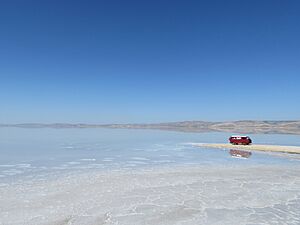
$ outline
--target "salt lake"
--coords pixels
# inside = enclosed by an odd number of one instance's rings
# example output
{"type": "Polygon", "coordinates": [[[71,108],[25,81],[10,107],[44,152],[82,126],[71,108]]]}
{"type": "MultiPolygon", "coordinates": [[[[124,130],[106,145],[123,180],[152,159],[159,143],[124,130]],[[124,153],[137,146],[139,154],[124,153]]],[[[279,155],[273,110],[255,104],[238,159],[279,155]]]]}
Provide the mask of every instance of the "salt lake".
{"type": "MultiPolygon", "coordinates": [[[[38,129],[0,128],[0,224],[150,224],[300,224],[300,217],[297,210],[300,206],[300,159],[297,155],[273,154],[253,152],[248,159],[231,157],[229,150],[221,150],[195,147],[190,143],[225,143],[231,134],[225,133],[187,133],[147,130],[99,129],[38,129]]],[[[256,134],[251,136],[254,142],[261,144],[300,145],[300,136],[272,134],[256,134]]]]}

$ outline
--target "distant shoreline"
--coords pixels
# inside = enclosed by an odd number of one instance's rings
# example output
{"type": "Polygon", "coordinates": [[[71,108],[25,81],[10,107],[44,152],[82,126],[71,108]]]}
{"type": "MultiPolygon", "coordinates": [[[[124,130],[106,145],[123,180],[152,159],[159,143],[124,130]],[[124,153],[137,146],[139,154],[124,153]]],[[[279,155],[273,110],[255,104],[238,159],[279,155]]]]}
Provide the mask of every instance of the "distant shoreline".
{"type": "Polygon", "coordinates": [[[100,128],[123,129],[141,129],[164,130],[168,131],[189,132],[197,133],[212,132],[226,132],[238,134],[281,134],[300,135],[300,120],[290,121],[266,121],[246,120],[241,121],[214,122],[200,121],[194,121],[172,122],[167,123],[139,124],[100,124],[70,123],[52,123],[48,124],[40,123],[30,123],[8,124],[0,124],[0,127],[7,127],[30,128],[52,128],[56,129],[73,128],[79,129],[80,128],[100,128]]]}
{"type": "Polygon", "coordinates": [[[255,151],[274,152],[283,153],[296,154],[300,154],[300,146],[291,146],[271,145],[260,145],[256,144],[248,145],[236,145],[228,144],[206,143],[198,143],[200,144],[194,143],[193,146],[200,147],[218,148],[225,149],[233,149],[240,150],[255,151]]]}

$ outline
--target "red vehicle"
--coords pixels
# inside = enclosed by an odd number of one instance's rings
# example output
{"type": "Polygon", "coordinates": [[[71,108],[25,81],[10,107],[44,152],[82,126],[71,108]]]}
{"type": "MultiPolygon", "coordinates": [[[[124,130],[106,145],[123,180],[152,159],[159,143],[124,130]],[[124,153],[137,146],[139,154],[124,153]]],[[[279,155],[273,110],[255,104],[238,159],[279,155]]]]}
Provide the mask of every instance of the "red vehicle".
{"type": "Polygon", "coordinates": [[[229,139],[229,141],[231,144],[238,145],[238,144],[247,145],[251,144],[252,142],[251,138],[248,136],[231,136],[229,139]]]}

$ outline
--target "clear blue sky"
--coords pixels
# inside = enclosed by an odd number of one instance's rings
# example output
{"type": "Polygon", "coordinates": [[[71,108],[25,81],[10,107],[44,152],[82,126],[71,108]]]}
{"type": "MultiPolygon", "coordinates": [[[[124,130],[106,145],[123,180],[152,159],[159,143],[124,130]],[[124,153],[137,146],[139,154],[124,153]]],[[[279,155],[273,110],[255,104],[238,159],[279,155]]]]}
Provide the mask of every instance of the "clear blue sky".
{"type": "Polygon", "coordinates": [[[0,2],[0,123],[39,122],[77,122],[100,123],[153,122],[188,120],[206,120],[215,121],[249,119],[291,120],[300,118],[300,0],[245,0],[167,1],[161,0],[143,1],[119,0],[79,1],[47,0],[43,1],[5,0],[0,2]]]}

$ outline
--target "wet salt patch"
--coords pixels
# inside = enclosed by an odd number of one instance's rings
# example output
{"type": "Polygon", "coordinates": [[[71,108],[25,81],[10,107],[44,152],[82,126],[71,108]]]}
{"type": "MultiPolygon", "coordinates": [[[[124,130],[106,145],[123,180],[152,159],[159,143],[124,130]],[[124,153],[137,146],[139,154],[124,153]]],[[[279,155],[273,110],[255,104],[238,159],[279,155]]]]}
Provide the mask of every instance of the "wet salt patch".
{"type": "Polygon", "coordinates": [[[163,144],[154,144],[155,147],[165,147],[165,145],[163,144]]]}
{"type": "Polygon", "coordinates": [[[31,166],[31,164],[17,164],[16,167],[21,168],[30,168],[31,166]]]}
{"type": "Polygon", "coordinates": [[[185,142],[181,144],[186,145],[194,145],[197,144],[195,145],[202,144],[206,144],[203,142],[185,142]]]}
{"type": "Polygon", "coordinates": [[[102,164],[98,163],[95,163],[91,164],[88,165],[92,166],[105,166],[102,164]]]}
{"type": "Polygon", "coordinates": [[[49,168],[45,166],[41,166],[38,168],[44,170],[49,169],[49,168]]]}
{"type": "Polygon", "coordinates": [[[144,152],[157,152],[161,150],[158,149],[145,149],[144,152]]]}
{"type": "MultiPolygon", "coordinates": [[[[145,152],[149,152],[153,153],[153,151],[156,155],[158,151],[159,152],[167,150],[168,149],[162,148],[160,149],[149,149],[145,150],[145,152]]],[[[172,148],[172,150],[173,150],[173,149],[172,148]]]]}
{"type": "Polygon", "coordinates": [[[196,165],[194,166],[199,165],[199,163],[193,162],[186,162],[185,165],[196,165]]]}
{"type": "Polygon", "coordinates": [[[131,157],[131,159],[136,160],[147,161],[151,160],[150,159],[142,157],[131,157]]]}
{"type": "Polygon", "coordinates": [[[104,162],[111,162],[115,159],[111,158],[105,158],[101,160],[104,162]]]}
{"type": "Polygon", "coordinates": [[[94,169],[105,168],[105,165],[101,164],[88,164],[84,166],[78,166],[77,169],[94,169]]]}
{"type": "Polygon", "coordinates": [[[175,161],[169,160],[155,160],[152,162],[159,163],[170,163],[175,161]]]}
{"type": "Polygon", "coordinates": [[[66,149],[74,149],[76,147],[72,146],[64,146],[61,148],[66,149]]]}
{"type": "Polygon", "coordinates": [[[125,165],[127,166],[125,167],[137,167],[138,165],[137,164],[130,163],[125,165]]]}
{"type": "Polygon", "coordinates": [[[139,164],[144,165],[149,164],[147,162],[139,161],[128,161],[129,164],[139,164]]]}
{"type": "Polygon", "coordinates": [[[57,170],[62,170],[70,168],[69,167],[65,165],[61,166],[58,166],[52,167],[52,169],[57,170]]]}
{"type": "Polygon", "coordinates": [[[3,164],[4,165],[0,165],[0,167],[16,167],[17,165],[3,164]]]}
{"type": "Polygon", "coordinates": [[[186,148],[182,146],[178,147],[172,147],[172,151],[180,151],[186,148]]]}
{"type": "Polygon", "coordinates": [[[73,165],[79,165],[80,163],[81,162],[77,162],[71,161],[73,162],[69,162],[66,164],[73,165]]]}
{"type": "Polygon", "coordinates": [[[2,171],[3,174],[8,175],[10,176],[25,173],[23,171],[15,169],[9,169],[11,170],[6,170],[2,171]]]}
{"type": "Polygon", "coordinates": [[[96,159],[92,158],[90,159],[79,159],[82,161],[96,161],[96,159]]]}
{"type": "Polygon", "coordinates": [[[134,148],[133,151],[144,151],[144,149],[142,148],[134,148]]]}

